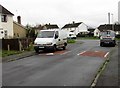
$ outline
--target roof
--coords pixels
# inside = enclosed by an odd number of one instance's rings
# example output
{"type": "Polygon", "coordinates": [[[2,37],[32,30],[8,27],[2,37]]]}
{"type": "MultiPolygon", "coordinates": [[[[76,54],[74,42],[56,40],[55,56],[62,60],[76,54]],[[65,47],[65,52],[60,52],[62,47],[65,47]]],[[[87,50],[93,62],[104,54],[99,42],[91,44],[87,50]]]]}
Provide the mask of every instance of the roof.
{"type": "Polygon", "coordinates": [[[4,14],[15,15],[12,13],[1,5],[0,6],[0,13],[4,14]]]}
{"type": "Polygon", "coordinates": [[[14,21],[13,20],[13,24],[15,24],[25,29],[26,29],[24,26],[14,21]]]}
{"type": "Polygon", "coordinates": [[[72,28],[77,27],[83,22],[80,22],[78,23],[67,24],[63,27],[62,28],[62,29],[67,28],[72,28]]]}
{"type": "Polygon", "coordinates": [[[120,31],[120,23],[119,25],[117,24],[114,25],[114,26],[111,24],[103,24],[105,25],[101,25],[97,28],[101,31],[108,30],[113,30],[114,28],[114,31],[120,31]]]}
{"type": "Polygon", "coordinates": [[[32,27],[32,29],[37,30],[43,30],[44,26],[40,25],[36,25],[38,26],[32,27]]]}
{"type": "Polygon", "coordinates": [[[57,29],[60,28],[56,25],[52,24],[53,25],[49,24],[47,24],[44,26],[48,29],[57,29]]]}
{"type": "Polygon", "coordinates": [[[43,31],[59,31],[61,29],[50,29],[48,30],[40,30],[43,31]]]}
{"type": "Polygon", "coordinates": [[[94,32],[95,29],[93,28],[89,28],[88,31],[93,32],[94,32]]]}

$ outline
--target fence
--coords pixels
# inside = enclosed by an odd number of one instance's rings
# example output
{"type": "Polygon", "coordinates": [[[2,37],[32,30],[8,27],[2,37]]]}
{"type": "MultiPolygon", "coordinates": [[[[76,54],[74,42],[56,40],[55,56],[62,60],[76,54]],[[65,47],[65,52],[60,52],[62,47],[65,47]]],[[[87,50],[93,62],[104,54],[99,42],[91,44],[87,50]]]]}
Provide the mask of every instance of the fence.
{"type": "Polygon", "coordinates": [[[34,39],[32,38],[25,38],[23,39],[2,39],[2,50],[19,50],[19,51],[27,49],[29,47],[30,43],[33,43],[34,39]]]}

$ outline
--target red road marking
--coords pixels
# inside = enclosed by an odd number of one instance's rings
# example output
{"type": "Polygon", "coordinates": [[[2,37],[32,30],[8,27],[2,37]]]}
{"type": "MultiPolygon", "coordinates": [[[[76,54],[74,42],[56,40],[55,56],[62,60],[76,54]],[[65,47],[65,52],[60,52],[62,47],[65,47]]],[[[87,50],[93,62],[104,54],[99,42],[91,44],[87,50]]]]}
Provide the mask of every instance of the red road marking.
{"type": "Polygon", "coordinates": [[[109,52],[99,51],[85,51],[77,55],[88,56],[95,57],[99,57],[106,58],[108,56],[109,52]]]}
{"type": "Polygon", "coordinates": [[[50,56],[55,55],[61,55],[66,53],[68,51],[66,50],[60,50],[62,51],[58,51],[51,53],[43,53],[45,52],[38,54],[41,55],[46,55],[50,56]]]}

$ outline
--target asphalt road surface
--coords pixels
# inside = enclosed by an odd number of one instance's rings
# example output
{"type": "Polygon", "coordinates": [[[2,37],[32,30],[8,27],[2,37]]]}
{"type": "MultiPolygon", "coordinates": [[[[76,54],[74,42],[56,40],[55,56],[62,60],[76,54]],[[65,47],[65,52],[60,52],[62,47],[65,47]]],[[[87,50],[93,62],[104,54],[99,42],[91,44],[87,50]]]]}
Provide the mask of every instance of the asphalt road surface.
{"type": "Polygon", "coordinates": [[[109,52],[110,52],[115,48],[113,47],[100,47],[99,44],[99,40],[76,40],[78,41],[74,44],[69,44],[66,51],[58,51],[54,53],[42,53],[29,57],[14,61],[13,62],[3,63],[2,67],[3,71],[3,86],[90,86],[93,80],[99,69],[104,62],[109,56],[110,55],[109,52]],[[90,51],[94,52],[90,54],[90,53],[86,51],[90,51]],[[99,56],[100,54],[97,53],[102,53],[101,56],[99,56]],[[82,44],[80,43],[83,42],[82,44]]]}

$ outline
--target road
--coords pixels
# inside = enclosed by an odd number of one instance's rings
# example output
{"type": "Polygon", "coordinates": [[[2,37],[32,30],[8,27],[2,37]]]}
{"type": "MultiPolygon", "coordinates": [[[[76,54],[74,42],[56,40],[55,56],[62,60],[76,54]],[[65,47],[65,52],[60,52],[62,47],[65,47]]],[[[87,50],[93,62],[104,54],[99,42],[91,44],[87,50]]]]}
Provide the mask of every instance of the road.
{"type": "Polygon", "coordinates": [[[3,70],[3,86],[90,86],[93,80],[99,69],[104,62],[107,58],[109,53],[107,52],[111,52],[114,48],[115,47],[100,47],[99,44],[99,40],[76,40],[78,41],[74,44],[69,44],[66,51],[60,51],[53,53],[42,53],[29,57],[19,60],[11,62],[5,63],[4,62],[2,66],[3,70]],[[89,54],[83,54],[88,51],[98,52],[104,52],[103,55],[105,56],[100,56],[96,54],[96,56],[93,55],[95,54],[90,54],[94,56],[89,56],[89,54]],[[83,42],[82,44],[80,43],[83,42]]]}

